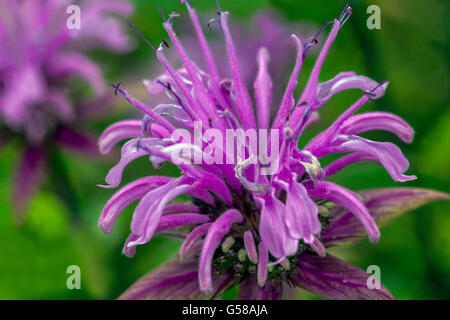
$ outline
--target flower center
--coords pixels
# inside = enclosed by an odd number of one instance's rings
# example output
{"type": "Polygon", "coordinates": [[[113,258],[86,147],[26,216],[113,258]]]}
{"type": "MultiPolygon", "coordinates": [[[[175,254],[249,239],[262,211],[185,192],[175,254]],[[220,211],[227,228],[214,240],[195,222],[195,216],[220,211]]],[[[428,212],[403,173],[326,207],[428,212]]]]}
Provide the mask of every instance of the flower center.
{"type": "MultiPolygon", "coordinates": [[[[245,224],[234,224],[231,230],[223,239],[220,245],[216,250],[212,261],[213,271],[216,275],[227,274],[233,274],[236,283],[240,283],[248,277],[255,276],[259,265],[250,259],[247,253],[244,242],[244,232],[251,230],[255,235],[255,241],[257,247],[260,240],[258,227],[260,213],[250,193],[244,189],[241,195],[234,194],[234,207],[244,214],[246,218],[245,224]]],[[[289,284],[294,285],[293,279],[297,271],[295,267],[298,256],[307,250],[313,250],[309,245],[300,240],[295,254],[279,261],[269,253],[268,277],[267,280],[273,285],[279,284],[283,281],[289,284]]],[[[216,201],[215,208],[197,199],[193,199],[194,203],[201,208],[202,213],[209,215],[214,220],[229,208],[220,200],[216,201]]],[[[319,220],[323,231],[330,224],[329,209],[333,208],[333,203],[323,200],[318,200],[316,203],[319,209],[319,220]]]]}

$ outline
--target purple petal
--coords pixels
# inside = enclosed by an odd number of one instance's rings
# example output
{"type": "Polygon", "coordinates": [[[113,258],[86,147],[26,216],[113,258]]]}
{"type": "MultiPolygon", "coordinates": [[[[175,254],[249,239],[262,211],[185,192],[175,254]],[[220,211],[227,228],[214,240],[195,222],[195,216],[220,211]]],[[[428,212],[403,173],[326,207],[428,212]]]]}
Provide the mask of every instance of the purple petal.
{"type": "Polygon", "coordinates": [[[210,227],[211,227],[212,223],[205,223],[193,229],[186,238],[182,245],[180,249],[180,257],[183,258],[189,255],[189,253],[203,236],[206,234],[210,227]]]}
{"type": "Polygon", "coordinates": [[[157,138],[165,138],[170,136],[170,132],[164,127],[158,124],[154,123],[153,122],[150,126],[150,135],[157,138]]]}
{"type": "Polygon", "coordinates": [[[102,230],[106,233],[110,233],[119,214],[131,203],[138,200],[153,189],[166,184],[173,179],[166,177],[161,177],[153,176],[139,179],[125,186],[112,196],[105,206],[102,212],[99,223],[102,230]]]}
{"type": "Polygon", "coordinates": [[[218,73],[216,64],[210,48],[204,34],[195,9],[188,5],[188,12],[195,30],[202,53],[208,69],[208,73],[210,76],[212,89],[217,93],[219,89],[220,77],[218,73]]]}
{"type": "Polygon", "coordinates": [[[136,235],[132,233],[127,239],[124,245],[123,250],[123,255],[124,253],[127,257],[131,258],[135,255],[136,251],[136,246],[129,246],[127,245],[131,242],[133,242],[139,239],[139,236],[136,235]]]}
{"type": "MultiPolygon", "coordinates": [[[[384,189],[377,189],[358,192],[363,198],[366,207],[377,224],[380,228],[388,224],[395,219],[404,214],[431,202],[441,200],[450,200],[450,195],[432,190],[416,188],[388,188],[384,189]]],[[[332,223],[324,232],[321,236],[323,243],[328,246],[346,244],[358,242],[365,237],[364,230],[358,220],[346,210],[341,207],[341,212],[337,216],[333,218],[332,223]]]]}
{"type": "Polygon", "coordinates": [[[230,68],[232,73],[233,79],[233,88],[235,92],[236,96],[236,109],[243,126],[244,130],[251,128],[256,128],[256,124],[252,108],[252,104],[247,90],[244,83],[238,64],[237,56],[236,55],[236,51],[228,25],[228,20],[229,12],[222,12],[220,16],[221,21],[221,25],[224,33],[226,46],[229,59],[230,68]]]}
{"type": "Polygon", "coordinates": [[[117,187],[120,183],[122,178],[122,174],[126,166],[133,161],[138,158],[145,156],[149,156],[149,152],[148,148],[140,147],[143,145],[160,145],[161,140],[157,138],[147,138],[143,139],[133,139],[129,141],[124,144],[121,150],[121,158],[119,162],[112,168],[111,168],[106,177],[105,182],[109,184],[101,187],[108,188],[113,188],[117,187]]]}
{"type": "Polygon", "coordinates": [[[249,277],[240,285],[239,289],[238,300],[281,300],[283,291],[282,285],[273,285],[268,283],[263,287],[256,285],[257,281],[255,277],[249,277]]]}
{"type": "Polygon", "coordinates": [[[131,104],[135,107],[140,110],[153,119],[159,124],[165,128],[169,133],[172,133],[175,129],[175,127],[170,123],[158,114],[153,111],[154,110],[150,108],[139,100],[130,95],[127,91],[114,86],[123,97],[131,104]]]}
{"type": "Polygon", "coordinates": [[[175,204],[170,204],[165,207],[163,211],[163,215],[168,214],[187,213],[200,213],[200,209],[198,206],[191,204],[177,203],[173,203],[175,204]]]}
{"type": "Polygon", "coordinates": [[[393,114],[382,112],[371,112],[353,116],[345,121],[338,131],[342,134],[353,135],[374,130],[380,130],[389,131],[397,135],[402,140],[407,143],[411,143],[414,136],[414,132],[410,125],[406,123],[403,119],[393,114]]]}
{"type": "Polygon", "coordinates": [[[370,100],[367,95],[363,95],[352,105],[336,119],[330,127],[313,138],[307,145],[305,149],[309,151],[314,155],[319,158],[324,156],[330,153],[335,152],[330,146],[337,137],[339,129],[345,121],[349,118],[359,109],[363,106],[370,100]]]}
{"type": "Polygon", "coordinates": [[[259,251],[259,256],[257,272],[257,282],[260,287],[264,287],[266,283],[268,275],[268,262],[269,264],[268,250],[266,246],[263,242],[260,242],[258,247],[259,251]]]}
{"type": "Polygon", "coordinates": [[[222,214],[213,224],[209,229],[205,239],[200,258],[199,271],[199,281],[200,289],[207,294],[213,291],[211,263],[215,251],[224,235],[228,233],[233,223],[239,223],[243,221],[243,217],[237,210],[231,209],[222,214]]]}
{"type": "Polygon", "coordinates": [[[315,236],[313,240],[310,244],[311,247],[314,251],[316,253],[321,257],[325,257],[326,255],[326,250],[324,246],[320,240],[316,237],[315,236]]]}
{"type": "Polygon", "coordinates": [[[348,209],[363,225],[368,235],[371,242],[376,242],[379,240],[380,234],[378,229],[373,219],[370,215],[366,208],[357,195],[349,190],[330,182],[320,181],[315,189],[310,189],[308,193],[321,199],[325,199],[348,209]]]}
{"type": "Polygon", "coordinates": [[[271,97],[272,83],[269,72],[268,67],[270,56],[266,48],[263,47],[259,49],[257,57],[258,67],[258,73],[254,84],[255,98],[257,110],[258,125],[259,129],[267,129],[269,124],[270,110],[271,97]]]}
{"type": "Polygon", "coordinates": [[[274,121],[273,128],[280,128],[283,123],[294,105],[295,101],[293,95],[294,91],[297,86],[298,82],[298,76],[302,67],[303,59],[302,60],[303,50],[303,46],[300,40],[295,34],[291,35],[292,39],[296,42],[297,52],[296,63],[291,75],[287,86],[278,112],[276,117],[274,121]]]}
{"type": "Polygon", "coordinates": [[[209,123],[208,118],[204,111],[204,110],[194,98],[190,89],[181,76],[180,73],[175,70],[166,58],[163,51],[161,46],[156,52],[156,57],[165,68],[170,75],[175,84],[175,86],[183,95],[187,102],[183,107],[186,112],[192,120],[197,121],[201,121],[204,123],[209,123]]]}
{"type": "Polygon", "coordinates": [[[142,198],[135,210],[131,224],[131,231],[135,234],[141,236],[138,240],[129,243],[128,246],[134,246],[146,243],[151,239],[158,226],[163,210],[167,203],[178,196],[187,192],[193,186],[180,184],[180,178],[176,180],[172,180],[168,183],[151,191],[142,198]]]}
{"type": "Polygon", "coordinates": [[[318,209],[315,203],[309,198],[308,193],[305,187],[294,179],[290,184],[287,194],[286,207],[286,222],[290,235],[294,238],[299,239],[303,239],[306,243],[311,244],[314,239],[314,235],[320,232],[321,226],[318,217],[318,209]]]}
{"type": "Polygon", "coordinates": [[[257,265],[258,262],[258,256],[255,243],[254,240],[252,231],[248,230],[244,232],[244,244],[246,251],[248,258],[249,256],[250,261],[257,265]]]}
{"type": "Polygon", "coordinates": [[[409,168],[409,162],[398,147],[394,144],[389,142],[376,142],[356,136],[344,137],[342,138],[338,138],[341,143],[336,149],[336,151],[346,152],[351,151],[358,151],[366,153],[374,157],[388,172],[395,181],[401,182],[415,180],[417,177],[413,175],[409,176],[402,174],[409,168]]]}
{"type": "MultiPolygon", "coordinates": [[[[183,46],[173,30],[171,22],[166,21],[163,25],[165,29],[169,35],[173,43],[186,70],[189,77],[193,84],[193,89],[194,95],[196,99],[210,119],[216,116],[216,108],[215,103],[212,97],[209,93],[207,88],[202,80],[200,71],[191,60],[186,53],[183,46]]],[[[223,124],[222,119],[216,119],[222,124],[223,124]]]]}
{"type": "Polygon", "coordinates": [[[319,84],[317,91],[316,102],[318,105],[322,105],[328,101],[333,95],[339,92],[350,89],[359,89],[364,92],[369,91],[372,92],[371,98],[373,99],[377,99],[383,96],[387,87],[387,82],[381,86],[377,87],[379,83],[367,77],[361,75],[357,75],[353,72],[342,72],[332,79],[326,82],[319,84]],[[375,89],[372,93],[373,88],[375,89]]]}
{"type": "Polygon", "coordinates": [[[289,234],[286,224],[286,220],[285,205],[276,197],[272,195],[266,195],[261,198],[262,204],[261,215],[259,229],[261,238],[270,252],[274,257],[279,258],[291,255],[295,253],[297,249],[298,239],[292,238],[289,234]]]}
{"type": "MultiPolygon", "coordinates": [[[[180,262],[178,257],[164,264],[146,274],[123,293],[118,299],[123,300],[184,300],[203,299],[209,297],[200,290],[198,283],[198,259],[192,258],[188,260],[180,262]]],[[[233,278],[227,275],[216,277],[212,280],[213,291],[225,287],[233,278]]]]}
{"type": "Polygon", "coordinates": [[[191,224],[197,224],[206,223],[211,220],[207,215],[199,214],[177,214],[173,215],[166,215],[161,217],[155,232],[158,232],[166,229],[175,228],[182,225],[191,224]]]}
{"type": "Polygon", "coordinates": [[[328,166],[324,169],[325,173],[325,177],[328,177],[335,174],[343,169],[348,166],[354,163],[364,161],[378,161],[375,157],[370,154],[363,152],[355,152],[353,153],[345,156],[333,162],[328,166]]]}
{"type": "MultiPolygon", "coordinates": [[[[299,99],[298,107],[305,102],[315,110],[315,101],[318,89],[318,84],[320,71],[327,54],[338,33],[340,26],[339,22],[335,18],[332,29],[316,61],[310,76],[300,99],[299,99]]],[[[293,123],[297,123],[301,116],[301,114],[296,107],[293,114],[291,119],[293,123]]]]}
{"type": "Polygon", "coordinates": [[[204,171],[200,173],[199,181],[199,187],[210,190],[222,199],[227,205],[232,206],[233,202],[233,197],[228,186],[224,181],[224,180],[212,174],[211,174],[204,171]]]}
{"type": "Polygon", "coordinates": [[[138,120],[123,120],[115,123],[107,128],[102,134],[99,139],[98,146],[99,144],[99,149],[102,154],[106,154],[110,152],[113,147],[119,142],[126,139],[137,138],[142,135],[141,128],[142,121],[138,120]]]}
{"type": "Polygon", "coordinates": [[[304,289],[322,297],[335,300],[389,300],[394,299],[390,292],[382,285],[380,289],[369,289],[367,285],[367,281],[370,275],[364,271],[337,258],[330,255],[324,257],[320,257],[314,254],[305,253],[299,256],[297,267],[297,272],[295,278],[296,283],[304,289]]]}

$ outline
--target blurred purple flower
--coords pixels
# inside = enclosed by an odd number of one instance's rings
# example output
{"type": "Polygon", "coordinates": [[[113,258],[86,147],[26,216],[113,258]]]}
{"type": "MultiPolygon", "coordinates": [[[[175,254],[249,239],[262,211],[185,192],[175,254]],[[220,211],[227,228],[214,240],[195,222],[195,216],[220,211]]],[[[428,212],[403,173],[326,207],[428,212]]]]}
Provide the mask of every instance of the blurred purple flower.
{"type": "MultiPolygon", "coordinates": [[[[156,168],[166,161],[173,162],[171,152],[184,148],[188,142],[176,140],[171,134],[181,127],[191,132],[198,120],[205,128],[224,133],[226,129],[273,129],[281,131],[280,141],[279,169],[270,175],[263,174],[263,167],[247,158],[235,164],[203,163],[197,165],[189,161],[177,163],[183,174],[177,178],[154,176],[141,178],[123,187],[107,203],[100,218],[100,226],[104,232],[109,233],[122,209],[140,199],[131,222],[131,234],[124,245],[124,253],[130,257],[135,254],[136,246],[149,242],[156,233],[175,235],[184,238],[178,258],[149,273],[122,294],[121,299],[173,299],[215,297],[235,285],[240,285],[239,299],[278,299],[291,290],[286,287],[301,287],[326,298],[337,299],[393,299],[384,285],[375,290],[367,287],[368,273],[327,254],[326,247],[344,242],[356,242],[365,232],[373,243],[381,237],[376,223],[385,224],[395,216],[433,200],[448,199],[448,195],[421,189],[386,189],[357,194],[325,179],[356,161],[372,160],[383,166],[396,182],[416,179],[404,174],[409,164],[398,147],[391,143],[371,141],[356,135],[369,130],[385,130],[393,132],[406,142],[412,142],[413,130],[406,122],[394,115],[379,112],[353,115],[365,104],[384,95],[387,85],[350,72],[343,72],[327,82],[319,83],[319,74],[327,52],[351,12],[347,5],[340,17],[325,25],[333,25],[319,55],[301,97],[296,102],[293,96],[301,66],[310,47],[318,42],[317,34],[303,42],[295,35],[291,36],[297,50],[295,65],[281,101],[272,100],[272,87],[279,83],[272,80],[269,70],[270,50],[262,46],[251,60],[240,60],[238,53],[242,48],[234,44],[228,24],[229,13],[219,9],[218,21],[224,34],[228,62],[220,59],[222,55],[212,53],[203,33],[195,10],[185,1],[199,42],[198,49],[203,55],[207,71],[203,71],[188,56],[172,27],[173,14],[163,24],[172,42],[165,41],[156,49],[148,42],[167,71],[146,85],[151,93],[166,93],[172,100],[171,104],[159,105],[152,109],[130,95],[120,84],[112,87],[133,105],[146,114],[143,121],[131,120],[119,122],[106,129],[99,142],[100,150],[106,154],[119,141],[129,139],[122,148],[121,160],[106,176],[106,188],[115,188],[120,184],[124,168],[137,158],[147,156],[156,168]],[[303,130],[317,118],[317,110],[336,93],[349,89],[360,89],[363,95],[329,127],[300,150],[297,146],[303,130]],[[255,110],[240,67],[256,64],[258,68],[253,85],[255,110]],[[174,69],[165,56],[164,46],[176,49],[183,64],[182,68],[174,69]],[[319,160],[330,153],[350,153],[322,170],[319,160]],[[221,78],[217,65],[223,67],[227,62],[231,79],[221,78]],[[180,195],[187,195],[192,199],[188,204],[169,203],[180,195]],[[277,110],[272,118],[270,109],[277,110]]],[[[205,139],[198,145],[189,145],[194,152],[206,153],[212,141],[205,139]]],[[[252,154],[246,145],[246,155],[252,154]]]]}
{"type": "Polygon", "coordinates": [[[17,222],[21,221],[25,212],[28,199],[38,185],[41,170],[45,162],[47,146],[55,143],[65,148],[92,155],[96,153],[96,144],[91,136],[78,132],[75,128],[78,123],[87,120],[93,109],[103,109],[108,106],[110,98],[106,96],[104,80],[99,66],[85,55],[86,50],[101,47],[119,52],[129,49],[129,41],[120,22],[110,14],[125,16],[130,15],[133,9],[131,4],[124,0],[82,1],[79,5],[81,9],[81,30],[69,30],[66,25],[69,14],[65,11],[72,1],[58,0],[9,0],[0,2],[0,94],[0,135],[4,144],[16,137],[22,137],[25,150],[18,168],[13,198],[17,222]],[[71,87],[69,80],[76,76],[89,84],[93,92],[89,98],[78,97],[71,87]]]}

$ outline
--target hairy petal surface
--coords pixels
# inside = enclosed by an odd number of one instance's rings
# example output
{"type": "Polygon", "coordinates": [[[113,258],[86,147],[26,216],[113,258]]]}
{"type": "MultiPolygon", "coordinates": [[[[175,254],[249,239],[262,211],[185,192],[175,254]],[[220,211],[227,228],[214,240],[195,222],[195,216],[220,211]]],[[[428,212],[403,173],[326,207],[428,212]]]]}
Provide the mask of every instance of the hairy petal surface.
{"type": "Polygon", "coordinates": [[[270,252],[274,257],[279,258],[294,254],[297,248],[298,239],[293,238],[289,233],[286,223],[286,209],[284,204],[279,199],[272,195],[265,195],[261,200],[262,206],[260,223],[259,227],[261,239],[267,247],[270,252]]]}
{"type": "Polygon", "coordinates": [[[213,224],[209,229],[204,241],[202,252],[200,257],[199,274],[199,285],[202,291],[208,293],[213,292],[212,277],[212,268],[211,263],[215,250],[223,237],[230,229],[233,223],[238,223],[243,221],[243,217],[237,210],[231,209],[222,214],[213,224]]]}
{"type": "Polygon", "coordinates": [[[382,130],[391,132],[398,136],[403,141],[406,143],[411,143],[414,136],[414,131],[408,123],[399,117],[393,114],[384,112],[370,112],[353,116],[346,120],[338,130],[342,134],[353,135],[374,130],[382,130]]]}
{"type": "Polygon", "coordinates": [[[259,263],[258,262],[258,256],[256,247],[252,231],[248,230],[244,232],[244,246],[246,250],[246,253],[250,260],[251,261],[255,264],[259,263]]]}
{"type": "Polygon", "coordinates": [[[353,72],[341,72],[336,76],[332,79],[326,82],[319,84],[317,92],[316,101],[319,105],[326,103],[333,95],[339,92],[350,89],[359,89],[364,92],[369,91],[376,88],[372,93],[372,98],[377,99],[384,95],[385,87],[378,87],[377,89],[378,84],[377,82],[365,76],[357,75],[353,72]]]}
{"type": "Polygon", "coordinates": [[[258,67],[259,67],[258,72],[256,79],[254,83],[255,97],[258,114],[257,115],[258,121],[258,125],[259,129],[264,129],[268,128],[269,123],[271,98],[272,82],[270,75],[268,71],[268,64],[270,60],[269,54],[266,48],[263,47],[259,49],[257,57],[258,67]]]}
{"type": "Polygon", "coordinates": [[[318,217],[318,209],[315,203],[309,197],[306,188],[301,184],[296,181],[292,181],[287,194],[286,209],[286,223],[291,236],[298,239],[302,239],[307,243],[311,244],[314,239],[314,235],[320,232],[321,226],[318,217]]]}
{"type": "Polygon", "coordinates": [[[238,296],[238,300],[281,300],[283,291],[282,289],[282,285],[274,285],[267,283],[264,287],[260,287],[255,284],[257,280],[255,276],[247,278],[240,286],[238,296]]]}
{"type": "Polygon", "coordinates": [[[408,176],[403,174],[409,167],[409,162],[398,147],[394,144],[389,142],[379,142],[373,141],[356,136],[346,137],[341,136],[338,138],[340,145],[336,149],[336,151],[346,152],[353,151],[366,153],[375,158],[388,172],[395,181],[402,182],[414,180],[418,177],[412,175],[408,176]]]}
{"type": "Polygon", "coordinates": [[[203,236],[207,234],[208,231],[212,224],[213,223],[205,223],[199,226],[198,226],[192,230],[186,238],[182,245],[180,249],[180,257],[183,259],[199,242],[198,242],[203,236]]]}
{"type": "Polygon", "coordinates": [[[315,189],[309,190],[309,193],[319,198],[328,200],[346,208],[360,221],[367,233],[371,242],[377,242],[380,236],[377,226],[362,202],[356,194],[342,187],[330,182],[320,181],[315,189]]]}
{"type": "Polygon", "coordinates": [[[149,152],[147,148],[142,145],[150,145],[161,146],[161,140],[157,138],[148,138],[140,140],[138,139],[133,139],[124,144],[121,150],[121,158],[119,162],[112,168],[110,170],[105,178],[106,185],[101,187],[108,188],[113,188],[117,187],[120,183],[122,179],[122,174],[126,166],[133,161],[141,157],[145,156],[149,156],[149,152]]]}
{"type": "Polygon", "coordinates": [[[123,187],[112,196],[105,206],[102,212],[99,223],[102,230],[106,233],[110,233],[118,216],[129,204],[142,198],[146,194],[155,188],[159,187],[168,183],[172,178],[164,177],[152,176],[139,179],[123,187]]]}

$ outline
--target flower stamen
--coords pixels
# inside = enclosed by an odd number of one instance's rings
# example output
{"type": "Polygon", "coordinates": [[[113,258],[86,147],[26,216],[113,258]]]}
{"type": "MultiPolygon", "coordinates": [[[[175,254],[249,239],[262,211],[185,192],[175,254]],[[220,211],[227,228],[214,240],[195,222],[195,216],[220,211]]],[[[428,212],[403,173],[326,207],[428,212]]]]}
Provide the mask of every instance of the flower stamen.
{"type": "Polygon", "coordinates": [[[341,28],[345,23],[345,22],[349,19],[352,14],[352,9],[349,5],[349,2],[348,2],[341,13],[338,20],[340,24],[341,28]]]}

